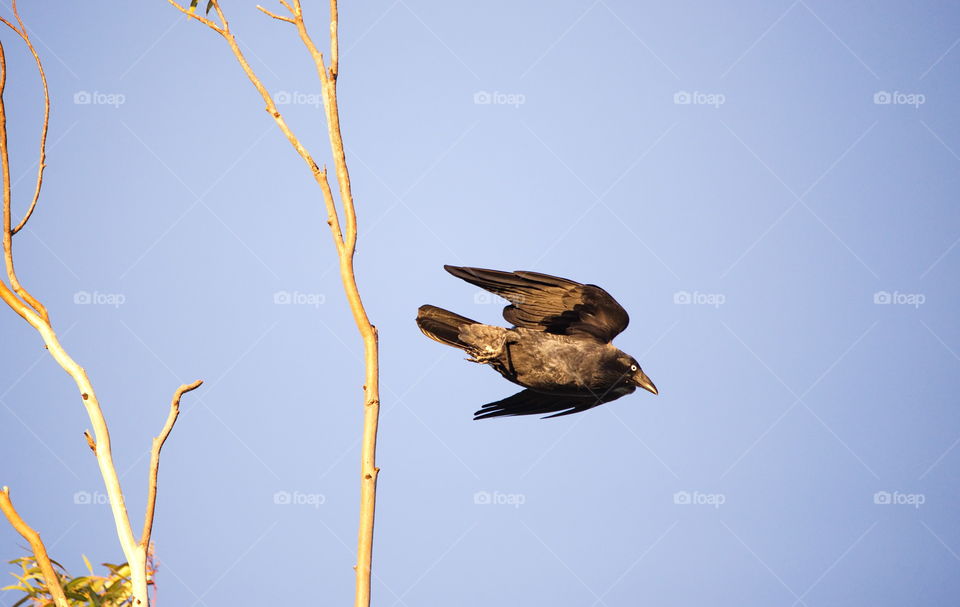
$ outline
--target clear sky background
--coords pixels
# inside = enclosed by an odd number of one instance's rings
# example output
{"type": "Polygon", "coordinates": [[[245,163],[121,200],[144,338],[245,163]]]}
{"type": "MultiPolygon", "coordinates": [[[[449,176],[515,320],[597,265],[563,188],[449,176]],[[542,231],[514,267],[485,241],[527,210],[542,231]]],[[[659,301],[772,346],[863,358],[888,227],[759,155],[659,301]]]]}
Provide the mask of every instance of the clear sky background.
{"type": "MultiPolygon", "coordinates": [[[[960,595],[960,456],[958,274],[960,267],[960,9],[952,2],[637,2],[462,3],[389,0],[342,3],[340,92],[343,128],[362,228],[356,268],[370,316],[380,329],[383,385],[374,591],[376,605],[946,605],[960,595]],[[471,412],[517,388],[420,334],[413,321],[419,304],[430,303],[497,324],[502,303],[443,273],[443,263],[547,272],[603,286],[629,310],[632,324],[615,342],[640,360],[661,394],[639,392],[584,414],[549,420],[519,418],[474,422],[471,412]]],[[[208,383],[183,400],[183,413],[164,450],[155,529],[160,605],[350,604],[359,488],[361,344],[343,297],[319,191],[219,37],[162,2],[39,3],[24,0],[20,5],[48,71],[53,105],[44,196],[35,217],[15,242],[19,276],[48,307],[65,346],[90,373],[112,430],[114,453],[136,528],[142,519],[150,438],[160,430],[175,386],[201,377],[208,383]]],[[[97,467],[81,433],[90,426],[71,379],[47,356],[36,333],[9,310],[0,315],[0,463],[17,507],[73,574],[83,573],[81,553],[96,563],[122,560],[97,467]]],[[[330,161],[314,68],[291,27],[258,14],[253,2],[223,1],[253,66],[318,161],[330,161]]],[[[32,60],[13,34],[2,33],[9,69],[6,97],[18,213],[32,192],[40,97],[32,60]]],[[[23,540],[0,523],[0,557],[24,555],[23,540]]],[[[306,3],[317,42],[325,41],[327,5],[306,3]]]]}

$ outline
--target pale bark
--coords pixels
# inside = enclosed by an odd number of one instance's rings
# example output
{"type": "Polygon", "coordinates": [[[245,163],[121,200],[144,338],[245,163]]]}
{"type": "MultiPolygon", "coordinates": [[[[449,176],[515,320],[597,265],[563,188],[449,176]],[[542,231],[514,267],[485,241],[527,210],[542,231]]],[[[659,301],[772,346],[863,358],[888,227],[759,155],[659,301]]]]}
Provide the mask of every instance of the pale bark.
{"type": "Polygon", "coordinates": [[[290,15],[281,15],[258,6],[269,17],[295,26],[299,37],[312,58],[320,80],[328,133],[345,224],[342,229],[336,204],[325,167],[321,169],[287,124],[271,96],[242,53],[226,18],[217,0],[212,2],[219,24],[182,6],[175,0],[167,0],[175,7],[189,17],[206,25],[224,38],[240,66],[265,103],[265,108],[281,131],[308,166],[314,179],[321,188],[329,225],[338,256],[340,274],[347,300],[364,345],[365,376],[363,410],[363,430],[361,448],[361,486],[355,597],[355,607],[367,607],[370,603],[370,587],[377,477],[379,470],[376,465],[376,445],[379,415],[379,376],[378,337],[376,329],[367,316],[356,280],[353,263],[358,234],[357,218],[343,144],[337,98],[337,81],[339,69],[338,18],[337,0],[330,0],[330,67],[325,64],[323,53],[317,48],[309,34],[304,20],[300,0],[279,0],[290,15]]]}

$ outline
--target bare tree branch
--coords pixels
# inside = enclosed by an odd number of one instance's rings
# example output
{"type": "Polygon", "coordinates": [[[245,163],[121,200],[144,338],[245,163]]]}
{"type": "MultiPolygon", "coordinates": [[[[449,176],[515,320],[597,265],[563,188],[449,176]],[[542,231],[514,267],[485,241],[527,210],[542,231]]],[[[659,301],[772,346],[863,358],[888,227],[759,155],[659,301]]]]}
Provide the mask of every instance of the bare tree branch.
{"type": "Polygon", "coordinates": [[[199,15],[196,15],[193,11],[183,7],[173,0],[168,0],[171,4],[188,17],[197,20],[222,35],[224,34],[224,30],[219,27],[211,20],[199,15]]]}
{"type": "Polygon", "coordinates": [[[6,64],[4,50],[0,42],[0,163],[2,167],[3,195],[3,226],[2,243],[7,276],[13,291],[37,313],[45,321],[49,321],[47,312],[43,305],[37,300],[21,285],[15,272],[12,251],[11,206],[10,168],[6,132],[6,116],[3,98],[6,81],[6,64]]]}
{"type": "MultiPolygon", "coordinates": [[[[65,371],[72,376],[80,392],[94,431],[96,442],[95,452],[110,502],[121,546],[130,565],[135,588],[137,580],[137,565],[143,571],[145,564],[145,557],[142,564],[137,559],[136,542],[133,537],[118,478],[113,464],[109,433],[97,399],[85,370],[72,359],[62,347],[45,313],[40,313],[36,304],[31,309],[11,292],[7,285],[0,281],[0,297],[15,311],[40,333],[50,353],[65,371]]],[[[6,125],[4,105],[2,96],[6,72],[2,44],[0,44],[0,162],[2,166],[3,190],[3,252],[11,285],[17,290],[16,277],[14,273],[10,224],[10,193],[9,160],[6,142],[6,125]]],[[[144,594],[141,600],[146,604],[146,587],[144,574],[144,594]]]]}
{"type": "Polygon", "coordinates": [[[293,24],[295,22],[292,18],[279,15],[272,12],[257,4],[256,8],[265,14],[275,19],[293,24]]]}
{"type": "MultiPolygon", "coordinates": [[[[29,39],[28,32],[13,2],[13,8],[19,28],[0,18],[4,23],[18,34],[33,54],[43,83],[45,104],[44,122],[41,136],[40,167],[33,201],[24,218],[14,230],[11,226],[11,187],[5,103],[3,98],[7,72],[3,46],[0,42],[0,175],[2,179],[2,247],[9,286],[0,278],[0,299],[38,331],[52,357],[75,380],[94,433],[84,432],[85,439],[96,457],[108,496],[119,540],[130,569],[133,605],[146,607],[148,601],[147,566],[150,534],[156,495],[156,480],[160,447],[172,428],[181,394],[199,386],[199,382],[181,387],[175,395],[171,413],[161,434],[154,442],[150,474],[150,489],[148,519],[145,523],[142,545],[135,539],[117,472],[113,461],[109,431],[98,400],[86,371],[66,352],[56,335],[44,306],[22,287],[15,272],[12,244],[12,235],[25,225],[35,209],[42,183],[45,160],[45,143],[49,114],[49,95],[41,61],[29,39]]],[[[39,563],[49,560],[40,544],[38,535],[17,516],[4,489],[0,505],[11,522],[32,544],[39,563]],[[26,535],[28,530],[36,542],[26,535]]],[[[55,577],[47,581],[51,591],[57,582],[55,577]]]]}
{"type": "Polygon", "coordinates": [[[140,546],[144,548],[149,546],[151,536],[156,502],[157,482],[160,452],[179,415],[180,400],[183,394],[197,388],[203,384],[202,380],[198,380],[190,384],[181,385],[176,391],[171,402],[170,410],[166,422],[159,435],[153,439],[149,472],[148,491],[146,510],[140,546]]]}
{"type": "Polygon", "coordinates": [[[44,116],[41,130],[37,179],[33,198],[23,218],[11,231],[12,235],[20,231],[26,224],[32,215],[38,202],[43,180],[43,175],[46,164],[45,146],[48,130],[50,110],[50,102],[49,91],[45,74],[40,58],[30,39],[27,31],[18,11],[16,0],[12,1],[12,11],[19,25],[19,28],[10,23],[7,19],[0,17],[0,21],[6,25],[20,36],[30,51],[34,58],[41,81],[44,95],[44,116]]]}
{"type": "MultiPolygon", "coordinates": [[[[325,169],[321,170],[286,123],[269,94],[241,52],[218,1],[211,0],[222,27],[218,28],[211,22],[207,25],[224,37],[245,74],[261,95],[268,111],[291,144],[308,165],[314,178],[321,188],[333,239],[337,249],[341,278],[349,305],[364,345],[365,376],[364,391],[364,420],[361,455],[361,490],[355,603],[356,607],[367,607],[370,603],[370,586],[377,477],[379,472],[375,460],[380,401],[379,390],[379,363],[377,330],[369,320],[361,298],[355,275],[353,262],[358,234],[357,218],[341,132],[336,87],[339,69],[338,22],[338,0],[330,1],[330,65],[328,71],[322,54],[309,35],[303,17],[301,0],[293,0],[292,5],[285,0],[278,0],[290,12],[290,17],[278,15],[259,7],[262,12],[275,19],[293,23],[302,42],[313,60],[321,85],[330,143],[346,228],[341,230],[337,208],[325,169]]],[[[189,13],[174,0],[167,0],[182,12],[189,13]]]]}
{"type": "Polygon", "coordinates": [[[35,559],[40,569],[47,587],[57,607],[70,607],[65,594],[39,534],[24,521],[16,511],[10,499],[8,487],[4,486],[0,491],[0,509],[17,532],[30,543],[35,559]]]}
{"type": "MultiPolygon", "coordinates": [[[[222,28],[218,27],[210,20],[201,18],[193,14],[173,0],[167,1],[185,14],[202,22],[225,38],[236,59],[252,84],[260,94],[264,101],[266,109],[290,143],[301,157],[307,164],[315,180],[326,193],[330,190],[325,169],[321,169],[313,159],[311,155],[291,130],[277,107],[273,99],[251,67],[242,52],[218,3],[214,1],[214,8],[223,24],[222,28]]],[[[341,231],[339,219],[333,199],[324,195],[328,219],[338,253],[343,246],[343,237],[341,231]]]]}
{"type": "Polygon", "coordinates": [[[43,171],[47,166],[47,129],[50,124],[50,91],[47,87],[47,76],[43,69],[43,65],[30,37],[17,9],[17,0],[13,0],[13,14],[20,26],[19,28],[0,16],[0,22],[16,32],[27,46],[33,56],[33,60],[37,63],[37,71],[40,75],[40,81],[43,86],[43,125],[40,130],[40,159],[37,166],[37,185],[33,192],[33,198],[23,217],[10,234],[16,234],[26,225],[37,206],[37,202],[40,198],[40,190],[43,186],[43,171]]]}

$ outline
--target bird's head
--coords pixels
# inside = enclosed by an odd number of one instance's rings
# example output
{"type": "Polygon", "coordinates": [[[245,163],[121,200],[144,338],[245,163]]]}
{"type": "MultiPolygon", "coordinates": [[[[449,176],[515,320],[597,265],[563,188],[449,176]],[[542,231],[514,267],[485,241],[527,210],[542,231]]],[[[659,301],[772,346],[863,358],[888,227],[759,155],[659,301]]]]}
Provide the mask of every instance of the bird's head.
{"type": "Polygon", "coordinates": [[[658,390],[654,384],[641,368],[639,363],[633,357],[627,356],[619,360],[624,368],[624,381],[630,385],[640,387],[656,395],[658,394],[658,390]]]}

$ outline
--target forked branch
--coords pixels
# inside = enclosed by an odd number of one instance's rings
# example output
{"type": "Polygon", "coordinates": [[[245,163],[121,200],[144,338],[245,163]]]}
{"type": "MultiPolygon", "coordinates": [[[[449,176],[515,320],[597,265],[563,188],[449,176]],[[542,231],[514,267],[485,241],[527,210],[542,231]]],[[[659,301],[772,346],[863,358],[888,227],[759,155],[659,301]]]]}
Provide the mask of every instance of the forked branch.
{"type": "Polygon", "coordinates": [[[247,77],[262,97],[268,112],[296,151],[307,164],[321,189],[333,240],[337,250],[342,283],[356,325],[364,343],[365,376],[364,391],[364,421],[361,452],[361,488],[356,575],[355,606],[362,607],[369,605],[376,490],[378,471],[375,459],[380,400],[379,381],[378,336],[366,313],[356,281],[353,263],[358,233],[357,219],[342,137],[337,96],[337,82],[339,70],[338,17],[337,0],[330,0],[330,65],[326,66],[323,55],[310,36],[305,23],[300,0],[278,0],[289,14],[283,15],[258,6],[259,10],[273,19],[294,25],[301,40],[313,61],[320,81],[331,150],[334,162],[345,225],[342,230],[335,200],[328,179],[326,169],[320,169],[309,153],[289,127],[264,86],[240,50],[229,24],[217,0],[210,0],[220,24],[197,15],[180,5],[176,0],[167,1],[190,18],[205,24],[224,38],[247,77]]]}
{"type": "MultiPolygon", "coordinates": [[[[3,166],[0,170],[3,186],[3,191],[2,195],[3,205],[2,221],[3,225],[2,242],[6,272],[11,288],[19,297],[18,301],[24,302],[46,322],[50,321],[47,312],[43,305],[22,286],[15,272],[12,250],[11,199],[12,195],[11,189],[9,155],[6,132],[6,112],[2,100],[5,89],[7,73],[5,55],[2,43],[0,43],[0,162],[3,166]]],[[[23,316],[23,312],[17,306],[16,310],[23,316]]]]}
{"type": "Polygon", "coordinates": [[[267,113],[273,118],[278,127],[296,151],[307,164],[315,180],[323,188],[328,221],[338,253],[343,249],[343,240],[339,219],[332,195],[326,195],[330,191],[326,170],[319,167],[309,152],[302,144],[287,124],[271,95],[253,70],[242,52],[217,1],[213,5],[221,25],[218,25],[211,20],[196,14],[173,0],[167,1],[190,18],[204,24],[223,37],[246,75],[263,99],[267,113]]]}
{"type": "MultiPolygon", "coordinates": [[[[84,432],[85,439],[96,457],[108,496],[120,544],[130,568],[133,605],[145,607],[148,603],[147,584],[147,562],[156,496],[156,483],[160,448],[172,428],[182,394],[199,386],[200,381],[180,387],[174,397],[170,415],[159,437],[154,440],[150,469],[148,510],[140,542],[134,537],[118,476],[113,461],[109,431],[95,392],[86,372],[66,351],[56,335],[44,306],[21,285],[15,272],[12,238],[15,233],[24,227],[36,208],[43,181],[43,170],[45,166],[45,145],[49,115],[49,96],[42,64],[14,2],[12,6],[17,26],[5,19],[0,20],[23,40],[35,59],[44,89],[44,118],[41,134],[39,167],[33,199],[24,217],[16,227],[12,226],[10,165],[7,141],[6,112],[3,98],[7,72],[3,46],[0,42],[0,176],[2,180],[2,247],[8,285],[0,278],[0,299],[37,330],[52,357],[75,381],[94,433],[84,432]]],[[[38,534],[26,525],[13,508],[6,488],[0,496],[0,504],[11,523],[30,543],[52,591],[59,586],[38,534]]]]}
{"type": "Polygon", "coordinates": [[[43,174],[46,167],[46,160],[45,147],[48,130],[50,110],[50,102],[49,91],[45,74],[40,57],[30,39],[25,26],[18,12],[16,0],[12,1],[12,11],[19,26],[15,26],[5,18],[0,17],[0,21],[20,36],[34,58],[43,89],[44,103],[44,114],[40,136],[38,170],[33,198],[23,218],[11,231],[12,236],[24,227],[32,215],[38,202],[43,181],[43,174]]]}

